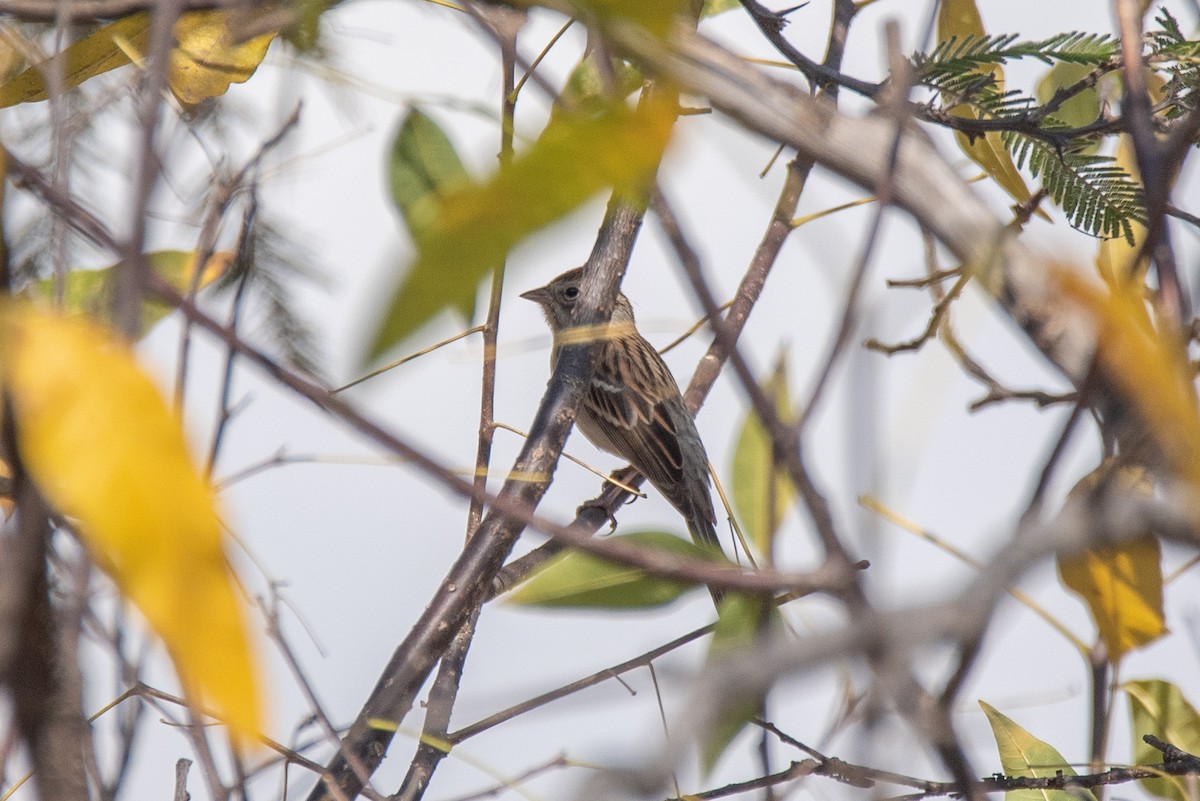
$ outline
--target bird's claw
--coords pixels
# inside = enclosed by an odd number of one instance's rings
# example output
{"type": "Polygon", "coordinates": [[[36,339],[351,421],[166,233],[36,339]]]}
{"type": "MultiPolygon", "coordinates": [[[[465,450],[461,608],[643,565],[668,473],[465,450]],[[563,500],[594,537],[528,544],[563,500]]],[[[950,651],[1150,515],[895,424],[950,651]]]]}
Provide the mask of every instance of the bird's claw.
{"type": "Polygon", "coordinates": [[[586,510],[591,509],[598,510],[608,521],[610,528],[610,533],[615,532],[617,528],[617,520],[611,511],[603,504],[594,500],[589,500],[577,507],[576,516],[582,516],[586,510]]]}

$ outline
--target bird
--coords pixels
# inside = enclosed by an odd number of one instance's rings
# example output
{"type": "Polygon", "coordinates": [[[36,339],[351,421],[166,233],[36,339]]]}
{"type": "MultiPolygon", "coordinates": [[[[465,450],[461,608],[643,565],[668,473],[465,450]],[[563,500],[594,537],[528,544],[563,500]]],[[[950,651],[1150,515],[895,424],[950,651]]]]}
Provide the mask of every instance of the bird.
{"type": "MultiPolygon", "coordinates": [[[[707,454],[692,415],[687,408],[672,373],[654,347],[637,330],[630,300],[619,292],[604,336],[598,367],[576,410],[576,426],[596,447],[623,458],[636,468],[683,517],[693,540],[702,547],[721,550],[715,527],[715,515],[711,497],[707,454]]],[[[583,267],[564,272],[545,286],[524,292],[519,296],[539,304],[555,339],[550,358],[553,370],[560,347],[572,340],[574,308],[581,293],[583,267]]],[[[591,341],[594,337],[579,335],[574,342],[591,341]]]]}

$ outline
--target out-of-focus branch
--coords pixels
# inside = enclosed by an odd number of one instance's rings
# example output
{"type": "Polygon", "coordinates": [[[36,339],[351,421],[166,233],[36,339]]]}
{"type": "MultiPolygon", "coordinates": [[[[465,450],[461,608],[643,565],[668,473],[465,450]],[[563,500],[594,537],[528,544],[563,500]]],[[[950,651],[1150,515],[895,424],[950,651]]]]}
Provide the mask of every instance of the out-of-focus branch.
{"type": "MultiPolygon", "coordinates": [[[[157,4],[154,0],[72,0],[67,5],[66,18],[73,23],[114,19],[130,14],[155,8],[157,4]]],[[[6,15],[30,22],[55,22],[62,14],[63,3],[53,0],[0,0],[0,14],[6,15]]],[[[275,0],[180,0],[178,8],[182,11],[217,8],[231,8],[272,7],[276,5],[275,0]]]]}

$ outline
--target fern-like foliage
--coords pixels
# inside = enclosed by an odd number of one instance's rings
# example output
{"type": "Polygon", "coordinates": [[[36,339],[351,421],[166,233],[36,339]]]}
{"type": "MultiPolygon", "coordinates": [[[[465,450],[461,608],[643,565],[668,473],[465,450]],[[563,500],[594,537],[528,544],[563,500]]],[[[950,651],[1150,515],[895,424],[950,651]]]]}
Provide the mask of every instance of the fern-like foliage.
{"type": "Polygon", "coordinates": [[[969,104],[984,116],[1000,119],[1015,117],[1023,120],[1038,104],[1033,96],[1016,90],[1002,89],[992,69],[1017,59],[1032,58],[1045,63],[1066,62],[1084,65],[1107,71],[1113,68],[1119,56],[1119,42],[1107,34],[1067,32],[1042,40],[1020,42],[1015,34],[984,36],[953,37],[942,42],[929,54],[915,53],[913,61],[917,82],[938,94],[946,105],[969,104]]]}
{"type": "Polygon", "coordinates": [[[1000,118],[1022,116],[1036,106],[1036,99],[1017,90],[1001,89],[999,82],[991,72],[963,72],[932,75],[923,80],[924,85],[938,94],[946,107],[967,104],[982,112],[984,116],[1000,118]]]}
{"type": "Polygon", "coordinates": [[[1145,222],[1141,188],[1128,173],[1117,165],[1112,157],[1089,154],[1075,149],[1060,151],[1041,139],[1016,132],[1004,132],[1001,137],[1019,169],[1027,164],[1033,177],[1039,179],[1051,198],[1064,212],[1072,226],[1091,235],[1104,238],[1124,237],[1132,246],[1133,242],[1132,221],[1145,222]]]}
{"type": "Polygon", "coordinates": [[[1162,113],[1169,119],[1175,119],[1194,109],[1200,101],[1200,41],[1190,40],[1184,35],[1177,20],[1164,8],[1155,21],[1158,27],[1147,34],[1152,49],[1147,58],[1148,62],[1157,67],[1167,78],[1163,93],[1167,100],[1162,113]]]}
{"type": "MultiPolygon", "coordinates": [[[[1064,212],[1072,226],[1091,235],[1106,238],[1121,236],[1132,243],[1132,223],[1145,220],[1141,186],[1110,157],[1091,154],[1087,146],[1095,141],[1073,133],[1031,94],[1002,86],[994,68],[1015,60],[1032,58],[1045,63],[1068,62],[1093,68],[1095,79],[1119,66],[1119,41],[1108,35],[1068,32],[1042,40],[1026,42],[1011,34],[949,39],[940,43],[930,54],[917,54],[912,58],[918,82],[936,94],[944,111],[964,104],[972,108],[979,117],[1012,125],[1001,133],[1001,141],[1012,154],[1017,168],[1026,168],[1064,212]]],[[[1177,25],[1161,24],[1159,52],[1184,51],[1186,42],[1177,25]]]]}
{"type": "Polygon", "coordinates": [[[1043,40],[1019,41],[1017,34],[1006,34],[978,37],[953,37],[942,42],[929,54],[916,53],[912,58],[919,83],[943,74],[959,74],[965,71],[977,71],[988,67],[1002,65],[1013,59],[1034,58],[1048,64],[1058,61],[1097,66],[1117,57],[1119,53],[1119,42],[1109,35],[1079,32],[1066,32],[1043,40]]]}

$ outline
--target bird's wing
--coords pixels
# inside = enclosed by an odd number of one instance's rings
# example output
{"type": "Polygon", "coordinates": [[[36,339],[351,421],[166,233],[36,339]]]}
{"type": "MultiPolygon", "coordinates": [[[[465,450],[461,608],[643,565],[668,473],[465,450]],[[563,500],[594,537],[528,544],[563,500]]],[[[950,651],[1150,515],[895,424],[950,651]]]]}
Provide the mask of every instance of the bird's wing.
{"type": "Polygon", "coordinates": [[[684,482],[684,459],[680,449],[677,424],[680,416],[671,412],[670,403],[680,404],[678,389],[668,369],[648,343],[642,348],[630,348],[614,340],[613,346],[605,348],[603,357],[588,391],[589,410],[594,422],[619,455],[639,466],[653,484],[669,487],[684,482]]]}

